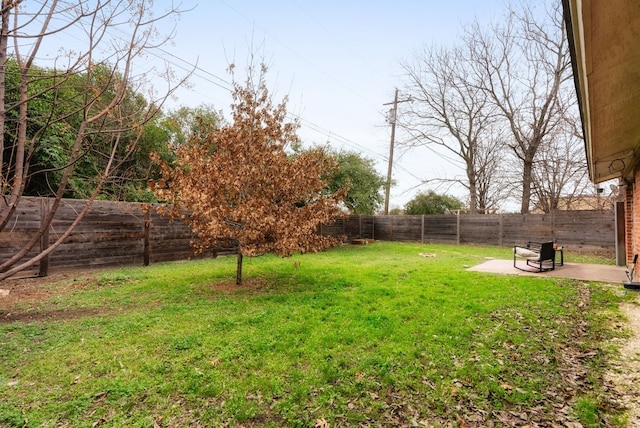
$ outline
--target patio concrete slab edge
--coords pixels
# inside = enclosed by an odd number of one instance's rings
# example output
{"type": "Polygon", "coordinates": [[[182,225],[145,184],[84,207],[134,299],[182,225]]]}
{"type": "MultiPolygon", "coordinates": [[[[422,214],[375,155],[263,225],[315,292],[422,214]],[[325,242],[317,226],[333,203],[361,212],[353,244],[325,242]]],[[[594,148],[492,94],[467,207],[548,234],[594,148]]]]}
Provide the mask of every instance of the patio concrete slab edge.
{"type": "Polygon", "coordinates": [[[609,265],[588,264],[580,263],[566,263],[562,266],[557,266],[555,270],[543,272],[532,271],[530,272],[517,269],[513,266],[513,260],[508,260],[490,259],[485,262],[467,269],[471,271],[490,273],[546,277],[566,278],[589,281],[594,281],[620,283],[627,280],[624,267],[609,265]]]}

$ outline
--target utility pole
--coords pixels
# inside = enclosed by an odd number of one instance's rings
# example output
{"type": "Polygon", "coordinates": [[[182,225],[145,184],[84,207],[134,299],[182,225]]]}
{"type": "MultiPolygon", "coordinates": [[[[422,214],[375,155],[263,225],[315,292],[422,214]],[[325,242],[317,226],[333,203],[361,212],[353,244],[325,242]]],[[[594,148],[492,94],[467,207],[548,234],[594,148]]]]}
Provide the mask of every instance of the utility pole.
{"type": "Polygon", "coordinates": [[[388,215],[389,211],[389,207],[390,191],[392,175],[393,159],[395,139],[395,131],[397,115],[397,105],[402,102],[411,101],[411,97],[403,100],[398,101],[398,90],[399,89],[395,88],[394,102],[382,104],[385,105],[393,105],[392,109],[391,109],[389,121],[391,125],[391,135],[387,177],[385,193],[385,198],[384,215],[388,215]]]}

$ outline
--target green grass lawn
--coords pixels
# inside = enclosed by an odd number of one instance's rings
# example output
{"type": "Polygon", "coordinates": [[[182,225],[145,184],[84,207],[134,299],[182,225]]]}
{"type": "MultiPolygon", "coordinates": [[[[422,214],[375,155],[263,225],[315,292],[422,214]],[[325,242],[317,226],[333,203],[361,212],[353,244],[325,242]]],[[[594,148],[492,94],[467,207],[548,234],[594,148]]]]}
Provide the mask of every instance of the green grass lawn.
{"type": "Polygon", "coordinates": [[[601,379],[608,355],[615,351],[611,340],[627,333],[614,325],[619,321],[618,303],[629,298],[616,286],[559,279],[496,275],[465,271],[488,257],[511,258],[511,249],[489,247],[378,243],[366,246],[346,246],[326,252],[283,259],[271,255],[245,260],[243,286],[235,287],[235,257],[113,270],[42,287],[42,298],[0,308],[0,317],[17,313],[31,314],[31,319],[0,324],[0,426],[135,426],[139,427],[208,426],[449,426],[507,426],[580,420],[585,426],[624,425],[624,414],[607,400],[601,379]],[[436,257],[420,257],[418,253],[431,253],[436,257]]]}

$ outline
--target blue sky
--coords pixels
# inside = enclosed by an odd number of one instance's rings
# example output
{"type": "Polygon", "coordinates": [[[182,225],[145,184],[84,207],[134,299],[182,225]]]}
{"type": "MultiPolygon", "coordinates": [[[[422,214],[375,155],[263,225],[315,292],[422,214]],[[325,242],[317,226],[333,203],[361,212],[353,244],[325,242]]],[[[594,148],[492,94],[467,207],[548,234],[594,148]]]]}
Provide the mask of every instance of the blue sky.
{"type": "MultiPolygon", "coordinates": [[[[463,25],[476,18],[482,22],[487,22],[501,15],[505,7],[505,0],[461,0],[439,1],[432,0],[392,1],[222,0],[193,1],[183,0],[180,7],[192,10],[183,14],[177,24],[174,43],[163,48],[172,55],[169,60],[179,66],[198,63],[199,68],[190,81],[190,86],[180,90],[170,106],[209,104],[228,114],[230,101],[228,86],[231,77],[225,70],[232,61],[241,73],[252,51],[265,59],[270,68],[269,75],[270,89],[278,101],[286,94],[289,98],[289,111],[301,118],[300,136],[306,145],[331,143],[335,148],[356,151],[375,160],[380,173],[386,175],[390,136],[390,128],[384,119],[389,107],[382,105],[392,101],[395,88],[403,86],[401,63],[408,60],[425,45],[454,43],[463,25]]],[[[419,191],[428,187],[417,187],[422,179],[449,178],[461,173],[450,164],[424,149],[405,153],[396,152],[393,176],[397,183],[391,192],[391,207],[401,207],[419,191]]],[[[465,191],[451,189],[457,196],[465,198],[465,191]]]]}

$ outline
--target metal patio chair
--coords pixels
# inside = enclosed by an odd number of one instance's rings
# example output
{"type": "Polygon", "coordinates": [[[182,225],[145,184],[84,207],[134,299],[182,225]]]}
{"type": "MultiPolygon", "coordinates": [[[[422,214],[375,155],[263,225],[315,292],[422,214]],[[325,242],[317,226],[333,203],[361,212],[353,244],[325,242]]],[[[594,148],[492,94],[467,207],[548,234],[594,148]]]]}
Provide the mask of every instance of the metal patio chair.
{"type": "Polygon", "coordinates": [[[527,271],[532,271],[529,269],[525,269],[517,265],[517,258],[524,259],[527,266],[537,269],[540,272],[554,270],[555,268],[555,251],[553,242],[547,242],[541,243],[529,241],[525,247],[519,246],[514,246],[514,267],[520,270],[527,271]]]}

